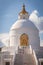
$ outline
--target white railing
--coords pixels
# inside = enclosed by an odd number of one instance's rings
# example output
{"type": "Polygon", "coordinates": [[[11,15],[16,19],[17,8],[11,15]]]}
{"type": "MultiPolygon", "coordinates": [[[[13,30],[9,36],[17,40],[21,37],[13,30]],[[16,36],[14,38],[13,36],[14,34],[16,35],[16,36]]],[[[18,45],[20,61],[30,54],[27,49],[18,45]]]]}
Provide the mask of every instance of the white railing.
{"type": "Polygon", "coordinates": [[[36,64],[37,65],[38,65],[38,61],[34,50],[33,51],[34,56],[36,64]]]}
{"type": "Polygon", "coordinates": [[[32,55],[32,48],[30,44],[29,48],[30,46],[30,52],[32,55]]]}

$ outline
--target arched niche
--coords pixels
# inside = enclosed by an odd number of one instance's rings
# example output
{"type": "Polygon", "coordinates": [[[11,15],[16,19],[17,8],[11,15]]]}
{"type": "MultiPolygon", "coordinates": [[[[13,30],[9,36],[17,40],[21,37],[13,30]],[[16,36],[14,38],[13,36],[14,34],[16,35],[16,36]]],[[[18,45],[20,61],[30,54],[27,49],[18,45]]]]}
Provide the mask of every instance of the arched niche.
{"type": "Polygon", "coordinates": [[[29,45],[28,41],[29,39],[27,34],[25,33],[23,33],[20,37],[20,46],[28,46],[29,45]]]}

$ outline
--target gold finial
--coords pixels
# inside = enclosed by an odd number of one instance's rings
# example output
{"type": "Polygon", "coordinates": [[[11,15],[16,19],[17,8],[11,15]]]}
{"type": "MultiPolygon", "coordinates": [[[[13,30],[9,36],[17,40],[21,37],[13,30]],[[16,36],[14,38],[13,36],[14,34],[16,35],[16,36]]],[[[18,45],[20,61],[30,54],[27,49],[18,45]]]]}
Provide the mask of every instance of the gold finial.
{"type": "Polygon", "coordinates": [[[25,7],[25,5],[23,3],[22,10],[19,14],[28,14],[28,12],[26,12],[25,7]]]}
{"type": "Polygon", "coordinates": [[[23,3],[22,10],[25,11],[25,5],[23,3]]]}

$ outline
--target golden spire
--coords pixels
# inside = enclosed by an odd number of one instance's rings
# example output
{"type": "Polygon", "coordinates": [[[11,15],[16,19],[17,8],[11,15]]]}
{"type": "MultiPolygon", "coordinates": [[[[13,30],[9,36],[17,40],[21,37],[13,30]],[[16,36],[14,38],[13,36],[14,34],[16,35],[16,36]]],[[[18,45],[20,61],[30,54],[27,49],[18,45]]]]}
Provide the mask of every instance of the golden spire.
{"type": "Polygon", "coordinates": [[[22,10],[19,14],[28,14],[28,12],[26,12],[25,7],[25,5],[23,3],[22,10]]]}

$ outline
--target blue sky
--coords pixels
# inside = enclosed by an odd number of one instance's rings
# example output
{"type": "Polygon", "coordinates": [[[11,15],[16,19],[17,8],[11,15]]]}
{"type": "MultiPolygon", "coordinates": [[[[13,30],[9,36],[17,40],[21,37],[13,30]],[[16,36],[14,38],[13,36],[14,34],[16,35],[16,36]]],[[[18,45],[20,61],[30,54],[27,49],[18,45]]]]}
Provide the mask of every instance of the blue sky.
{"type": "Polygon", "coordinates": [[[0,33],[2,33],[9,32],[10,28],[14,22],[18,19],[18,14],[21,10],[23,3],[25,4],[27,12],[28,11],[31,15],[32,11],[37,10],[39,12],[39,16],[43,16],[43,0],[0,0],[0,33]]]}

